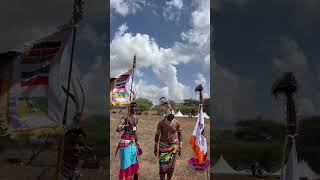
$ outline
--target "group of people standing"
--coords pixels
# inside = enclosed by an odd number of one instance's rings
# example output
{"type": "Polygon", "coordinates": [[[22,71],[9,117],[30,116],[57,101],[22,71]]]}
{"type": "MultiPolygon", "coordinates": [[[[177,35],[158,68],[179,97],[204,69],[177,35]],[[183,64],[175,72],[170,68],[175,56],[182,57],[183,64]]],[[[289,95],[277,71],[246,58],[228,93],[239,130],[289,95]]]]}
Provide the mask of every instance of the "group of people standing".
{"type": "MultiPolygon", "coordinates": [[[[154,155],[159,158],[159,171],[160,179],[163,180],[167,178],[169,180],[172,178],[175,166],[176,158],[177,153],[181,157],[182,149],[182,136],[181,127],[179,121],[175,119],[173,113],[167,113],[164,119],[163,119],[158,123],[156,132],[154,140],[154,155]]],[[[143,152],[140,146],[138,141],[137,130],[138,119],[136,116],[137,103],[133,101],[129,107],[129,113],[121,118],[119,125],[117,127],[116,131],[122,133],[120,141],[117,148],[116,155],[118,151],[120,155],[120,168],[119,179],[124,180],[137,180],[139,177],[139,167],[138,156],[141,156],[143,152]]]]}

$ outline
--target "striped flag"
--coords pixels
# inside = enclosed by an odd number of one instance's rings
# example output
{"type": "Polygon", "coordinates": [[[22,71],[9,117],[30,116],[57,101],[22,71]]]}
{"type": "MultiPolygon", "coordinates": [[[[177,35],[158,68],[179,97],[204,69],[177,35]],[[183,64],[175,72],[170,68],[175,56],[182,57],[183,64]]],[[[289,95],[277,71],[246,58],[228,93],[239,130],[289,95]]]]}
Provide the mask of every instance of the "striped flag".
{"type": "Polygon", "coordinates": [[[113,87],[112,91],[111,104],[115,106],[119,106],[126,105],[130,104],[130,89],[129,85],[131,81],[132,72],[134,71],[130,70],[129,71],[125,73],[120,75],[118,78],[113,81],[113,83],[112,87],[113,87]]]}
{"type": "Polygon", "coordinates": [[[190,140],[190,144],[191,144],[195,154],[198,160],[199,165],[200,164],[204,161],[206,160],[207,152],[207,145],[206,138],[204,135],[204,121],[203,108],[201,104],[200,106],[199,113],[197,118],[197,122],[193,131],[193,133],[190,140]]]}
{"type": "Polygon", "coordinates": [[[34,42],[27,48],[23,51],[21,55],[16,57],[16,58],[12,63],[10,86],[8,94],[8,132],[16,133],[44,128],[58,127],[61,126],[65,94],[63,93],[61,79],[60,63],[63,52],[71,34],[73,26],[64,26],[53,33],[41,39],[34,42]]]}
{"type": "Polygon", "coordinates": [[[21,72],[21,87],[28,87],[40,85],[48,85],[48,84],[49,66],[50,65],[46,65],[46,66],[26,72],[21,72]]]}
{"type": "Polygon", "coordinates": [[[42,60],[49,59],[55,56],[56,56],[60,49],[61,45],[61,41],[47,41],[43,42],[40,42],[33,45],[31,49],[25,52],[22,55],[23,63],[34,63],[35,60],[42,60]]]}

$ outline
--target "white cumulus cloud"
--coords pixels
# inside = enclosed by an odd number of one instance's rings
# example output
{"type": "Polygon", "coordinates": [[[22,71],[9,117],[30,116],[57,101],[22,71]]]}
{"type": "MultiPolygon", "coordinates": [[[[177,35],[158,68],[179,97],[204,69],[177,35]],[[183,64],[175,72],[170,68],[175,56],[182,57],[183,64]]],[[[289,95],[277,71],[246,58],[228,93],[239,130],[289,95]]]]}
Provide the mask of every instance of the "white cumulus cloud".
{"type": "Polygon", "coordinates": [[[146,1],[144,0],[111,0],[110,2],[110,6],[111,12],[114,12],[119,14],[123,16],[126,16],[130,14],[135,14],[138,10],[142,9],[142,6],[146,4],[146,1]]]}
{"type": "Polygon", "coordinates": [[[183,7],[183,1],[181,0],[168,0],[170,1],[166,1],[166,5],[169,6],[170,6],[180,9],[183,7]]]}
{"type": "Polygon", "coordinates": [[[191,61],[193,56],[192,50],[177,41],[172,48],[163,48],[159,46],[153,38],[146,34],[142,34],[138,33],[135,35],[122,31],[128,29],[125,25],[121,25],[118,30],[115,37],[112,41],[110,45],[110,55],[111,77],[115,77],[129,69],[130,64],[132,63],[132,59],[135,53],[137,56],[137,68],[143,67],[147,68],[151,68],[158,78],[160,80],[169,88],[169,97],[180,100],[188,96],[188,87],[179,82],[177,78],[177,70],[175,66],[181,63],[186,63],[191,61]]]}

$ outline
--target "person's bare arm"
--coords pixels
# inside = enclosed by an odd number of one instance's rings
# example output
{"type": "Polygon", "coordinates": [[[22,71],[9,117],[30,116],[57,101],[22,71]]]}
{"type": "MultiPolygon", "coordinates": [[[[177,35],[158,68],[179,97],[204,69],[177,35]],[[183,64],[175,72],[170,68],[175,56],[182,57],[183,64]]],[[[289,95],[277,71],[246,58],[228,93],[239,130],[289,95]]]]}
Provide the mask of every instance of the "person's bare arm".
{"type": "Polygon", "coordinates": [[[180,124],[179,121],[175,121],[177,122],[177,130],[176,128],[178,136],[179,144],[182,144],[182,129],[180,124]]]}
{"type": "Polygon", "coordinates": [[[161,122],[163,121],[160,121],[157,126],[157,128],[155,136],[154,152],[154,155],[157,156],[157,148],[159,140],[161,133],[161,122]]]}
{"type": "Polygon", "coordinates": [[[139,143],[138,142],[137,128],[138,120],[140,119],[136,118],[135,121],[135,126],[133,128],[135,140],[136,145],[138,149],[138,155],[141,156],[143,151],[142,152],[142,148],[141,148],[139,143]]]}
{"type": "Polygon", "coordinates": [[[138,139],[137,130],[138,118],[136,118],[135,121],[135,126],[133,127],[134,129],[134,135],[136,144],[139,145],[138,143],[138,139]]]}
{"type": "Polygon", "coordinates": [[[182,129],[180,124],[179,121],[176,121],[177,125],[177,130],[179,145],[179,153],[178,151],[179,155],[180,156],[181,156],[182,150],[182,129]]]}

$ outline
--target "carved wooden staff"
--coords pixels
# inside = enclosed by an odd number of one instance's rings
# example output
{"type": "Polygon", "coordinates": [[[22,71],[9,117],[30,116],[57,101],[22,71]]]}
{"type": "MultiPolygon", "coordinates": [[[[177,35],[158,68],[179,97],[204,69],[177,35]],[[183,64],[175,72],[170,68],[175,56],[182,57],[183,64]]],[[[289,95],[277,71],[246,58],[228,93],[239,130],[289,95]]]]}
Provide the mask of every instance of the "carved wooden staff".
{"type": "MultiPolygon", "coordinates": [[[[200,85],[196,86],[195,91],[198,92],[199,92],[199,114],[202,107],[203,109],[203,96],[202,92],[204,89],[202,85],[203,84],[198,84],[200,85]]],[[[205,129],[204,127],[201,133],[201,135],[205,136],[205,129]]],[[[208,168],[207,171],[207,178],[205,179],[209,179],[209,169],[211,168],[208,168]]],[[[202,124],[200,124],[198,125],[202,126],[202,124]]],[[[199,118],[199,115],[198,116],[199,118]]]]}
{"type": "MultiPolygon", "coordinates": [[[[199,111],[200,113],[200,109],[203,108],[203,96],[202,92],[204,88],[203,88],[202,84],[199,84],[195,89],[196,92],[199,92],[199,111]]],[[[203,131],[200,133],[203,135],[205,135],[205,132],[203,128],[203,131]]],[[[202,128],[202,124],[199,124],[201,128],[202,128]]]]}
{"type": "Polygon", "coordinates": [[[276,97],[280,94],[284,95],[286,98],[286,112],[287,130],[287,134],[283,155],[282,165],[281,178],[283,175],[283,168],[288,157],[290,149],[292,146],[295,140],[296,132],[296,114],[295,105],[293,97],[297,90],[297,81],[293,73],[291,72],[287,72],[280,78],[273,83],[272,90],[272,94],[276,97]]]}
{"type": "Polygon", "coordinates": [[[203,103],[203,97],[202,92],[204,88],[203,88],[202,84],[199,84],[195,89],[196,92],[199,92],[199,105],[202,105],[203,103]]]}
{"type": "Polygon", "coordinates": [[[69,98],[70,86],[72,71],[73,59],[75,42],[76,38],[77,26],[82,18],[83,14],[83,4],[84,4],[83,0],[74,0],[73,6],[72,19],[71,19],[69,24],[74,25],[73,32],[72,42],[71,46],[70,61],[68,73],[68,77],[67,90],[65,103],[62,122],[63,124],[63,135],[60,137],[58,149],[58,157],[57,161],[55,179],[58,180],[59,176],[59,173],[61,165],[62,155],[64,143],[64,135],[66,131],[67,121],[68,104],[69,98]]]}
{"type": "Polygon", "coordinates": [[[167,106],[167,107],[171,114],[173,114],[173,108],[172,108],[170,103],[168,99],[165,97],[161,97],[159,100],[161,105],[166,106],[167,106]]]}

